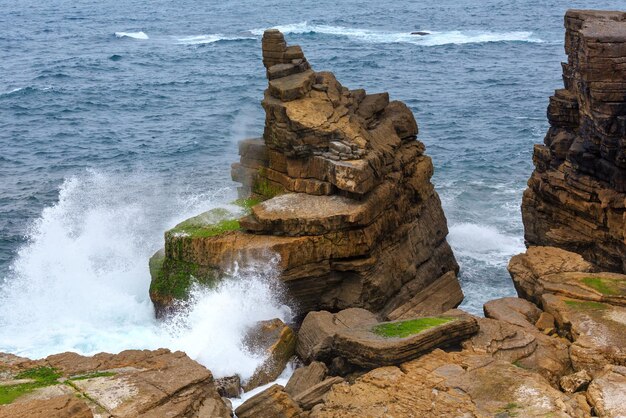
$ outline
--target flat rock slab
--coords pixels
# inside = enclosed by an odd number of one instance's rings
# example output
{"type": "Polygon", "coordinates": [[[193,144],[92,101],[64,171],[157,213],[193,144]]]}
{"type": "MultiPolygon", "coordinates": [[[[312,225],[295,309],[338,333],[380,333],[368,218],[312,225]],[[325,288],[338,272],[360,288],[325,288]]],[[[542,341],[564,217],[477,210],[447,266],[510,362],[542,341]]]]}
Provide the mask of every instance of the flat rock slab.
{"type": "Polygon", "coordinates": [[[302,411],[296,402],[284,391],[282,386],[276,384],[245,401],[242,405],[237,408],[235,412],[238,418],[298,418],[302,416],[302,411]]]}
{"type": "Polygon", "coordinates": [[[621,366],[607,365],[602,371],[592,382],[589,386],[587,393],[587,398],[597,413],[600,417],[617,418],[626,416],[626,367],[621,366]]]}
{"type": "Polygon", "coordinates": [[[211,372],[182,353],[161,349],[156,351],[142,350],[127,350],[116,355],[103,353],[90,357],[81,356],[75,353],[64,353],[51,356],[45,359],[21,364],[21,371],[12,371],[13,377],[30,376],[42,386],[15,399],[10,405],[0,406],[0,416],[82,417],[90,415],[124,417],[173,417],[194,416],[210,411],[212,417],[230,417],[230,409],[224,404],[216,390],[211,372]]]}
{"type": "Polygon", "coordinates": [[[607,364],[626,364],[626,307],[616,306],[600,302],[574,299],[545,293],[542,297],[544,310],[553,315],[560,329],[569,331],[569,337],[573,342],[570,352],[573,365],[576,370],[598,370],[607,364]]]}
{"type": "Polygon", "coordinates": [[[261,225],[263,230],[280,234],[297,235],[307,234],[311,235],[327,233],[331,231],[359,226],[364,226],[370,224],[383,208],[375,205],[379,199],[367,199],[363,202],[338,195],[326,196],[316,196],[303,193],[291,193],[278,196],[263,202],[253,207],[252,211],[257,221],[261,225]]]}
{"type": "Polygon", "coordinates": [[[386,322],[371,326],[342,330],[337,333],[334,340],[333,350],[336,355],[343,357],[350,363],[363,368],[374,368],[384,366],[395,365],[412,360],[435,348],[449,346],[466,339],[477,332],[479,328],[477,321],[474,317],[467,315],[452,316],[442,315],[443,316],[417,318],[399,321],[386,322]]]}
{"type": "Polygon", "coordinates": [[[472,355],[465,352],[451,353],[436,350],[418,359],[396,366],[377,368],[358,378],[353,384],[343,383],[334,385],[326,395],[324,403],[313,407],[310,418],[353,417],[544,417],[583,418],[591,415],[586,402],[578,403],[576,397],[564,394],[550,386],[547,381],[537,374],[485,355],[472,355]]]}
{"type": "Polygon", "coordinates": [[[310,91],[315,81],[315,73],[311,70],[306,70],[306,71],[275,79],[269,81],[269,90],[271,95],[284,101],[288,101],[295,100],[302,97],[310,91]]]}

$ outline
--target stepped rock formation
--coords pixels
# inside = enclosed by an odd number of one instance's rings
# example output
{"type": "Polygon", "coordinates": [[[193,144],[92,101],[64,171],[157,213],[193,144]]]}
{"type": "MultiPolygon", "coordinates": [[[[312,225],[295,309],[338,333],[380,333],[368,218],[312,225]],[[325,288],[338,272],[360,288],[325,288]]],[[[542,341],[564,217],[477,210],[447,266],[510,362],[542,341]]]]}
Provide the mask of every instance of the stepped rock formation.
{"type": "Polygon", "coordinates": [[[533,161],[535,168],[523,197],[522,210],[527,244],[555,246],[579,253],[586,259],[606,270],[621,272],[626,270],[626,27],[626,13],[571,10],[565,16],[565,44],[568,60],[563,66],[564,89],[557,90],[550,100],[548,116],[551,125],[543,145],[535,145],[533,161]]]}
{"type": "Polygon", "coordinates": [[[352,307],[362,307],[392,320],[424,314],[438,314],[458,305],[463,297],[456,275],[458,266],[446,240],[447,226],[439,198],[430,181],[433,171],[431,159],[424,154],[424,145],[416,139],[418,128],[412,113],[403,103],[389,100],[388,93],[368,94],[363,90],[347,90],[328,72],[314,72],[298,46],[288,46],[278,30],[267,30],[263,37],[263,58],[269,82],[262,104],[267,114],[263,138],[246,140],[240,143],[241,161],[232,166],[232,178],[240,184],[241,204],[250,209],[248,215],[238,220],[225,218],[223,213],[212,211],[185,222],[166,233],[165,251],[153,256],[151,296],[159,314],[163,314],[175,299],[183,297],[191,275],[202,282],[212,282],[236,262],[240,265],[263,261],[277,254],[279,275],[301,314],[320,309],[335,311],[352,307]]]}
{"type": "Polygon", "coordinates": [[[0,353],[0,418],[58,418],[117,417],[121,418],[152,417],[204,417],[227,418],[231,417],[231,410],[220,397],[215,387],[211,372],[182,353],[162,349],[154,351],[142,350],[130,350],[115,354],[101,353],[89,358],[73,353],[56,354],[41,360],[30,360],[0,353]]]}

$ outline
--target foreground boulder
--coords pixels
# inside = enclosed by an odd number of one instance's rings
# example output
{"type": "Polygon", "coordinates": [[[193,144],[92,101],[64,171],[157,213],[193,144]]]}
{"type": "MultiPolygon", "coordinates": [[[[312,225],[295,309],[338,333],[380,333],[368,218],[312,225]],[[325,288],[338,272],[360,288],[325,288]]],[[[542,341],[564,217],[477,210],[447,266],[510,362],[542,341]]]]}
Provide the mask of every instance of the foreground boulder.
{"type": "Polygon", "coordinates": [[[245,401],[242,405],[237,408],[235,412],[238,418],[298,418],[302,416],[303,412],[296,402],[283,390],[282,386],[275,384],[245,401]]]}
{"type": "Polygon", "coordinates": [[[298,341],[297,350],[307,360],[322,360],[333,366],[333,372],[343,374],[354,369],[366,369],[399,364],[416,358],[435,348],[457,344],[478,331],[478,324],[475,318],[460,311],[450,311],[438,316],[430,317],[421,317],[398,321],[386,322],[377,322],[368,312],[361,309],[352,309],[334,314],[322,311],[309,313],[303,322],[300,332],[303,338],[298,341]],[[345,370],[341,370],[337,365],[344,365],[345,370]],[[345,322],[340,318],[347,318],[345,322]]]}
{"type": "Polygon", "coordinates": [[[439,314],[458,305],[463,297],[456,275],[458,266],[446,239],[448,231],[440,200],[430,180],[433,173],[432,160],[424,154],[425,146],[416,139],[418,128],[412,113],[404,103],[389,100],[387,93],[368,94],[362,89],[350,90],[340,84],[331,72],[314,72],[299,46],[287,46],[282,33],[270,29],[263,36],[263,57],[268,83],[262,104],[266,114],[263,138],[242,141],[240,145],[240,162],[233,164],[232,178],[241,183],[239,203],[248,214],[211,211],[184,222],[165,234],[165,249],[154,256],[151,263],[152,278],[151,297],[160,316],[184,296],[192,282],[212,284],[236,263],[242,267],[274,258],[278,276],[303,315],[313,310],[336,311],[353,307],[364,308],[390,319],[439,314]]]}
{"type": "Polygon", "coordinates": [[[200,417],[207,416],[228,418],[232,413],[216,391],[210,371],[187,357],[184,353],[162,349],[154,351],[129,350],[116,355],[101,353],[89,358],[73,353],[56,354],[43,360],[0,363],[0,368],[7,370],[0,378],[0,399],[10,403],[0,406],[0,417],[86,417],[97,416],[134,417],[200,417]]]}
{"type": "Polygon", "coordinates": [[[293,330],[279,319],[272,319],[274,320],[261,321],[252,329],[248,333],[244,340],[244,344],[250,352],[261,356],[266,359],[257,369],[243,387],[246,392],[276,380],[285,368],[290,359],[294,356],[296,344],[296,335],[293,330]]]}
{"type": "Polygon", "coordinates": [[[569,10],[565,17],[565,49],[569,60],[563,64],[564,89],[557,90],[550,100],[548,115],[550,126],[543,145],[535,145],[533,161],[535,168],[523,197],[522,210],[526,241],[531,245],[542,245],[559,247],[578,253],[604,270],[622,272],[626,271],[626,226],[624,214],[626,193],[626,65],[626,12],[612,12],[569,10]]]}

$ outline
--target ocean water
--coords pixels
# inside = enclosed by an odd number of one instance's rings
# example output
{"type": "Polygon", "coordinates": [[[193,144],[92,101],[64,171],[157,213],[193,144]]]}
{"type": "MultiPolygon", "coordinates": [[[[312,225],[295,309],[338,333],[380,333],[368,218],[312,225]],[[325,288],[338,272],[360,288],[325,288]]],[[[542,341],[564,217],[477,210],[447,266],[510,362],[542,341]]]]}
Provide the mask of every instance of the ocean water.
{"type": "Polygon", "coordinates": [[[69,350],[85,353],[165,346],[182,349],[220,375],[237,372],[249,376],[259,359],[241,349],[239,342],[246,329],[257,320],[278,317],[289,320],[291,313],[275,284],[270,263],[250,272],[233,268],[233,278],[213,293],[198,289],[189,311],[167,324],[156,324],[147,292],[149,284],[148,257],[163,244],[163,231],[185,218],[214,207],[226,205],[235,195],[228,167],[237,160],[236,143],[242,138],[261,135],[264,115],[260,102],[266,82],[260,56],[260,37],[264,28],[280,27],[290,44],[300,44],[315,70],[331,70],[346,87],[386,92],[412,107],[436,171],[433,180],[442,199],[450,230],[449,240],[461,265],[461,279],[466,298],[461,307],[478,314],[486,300],[515,294],[505,266],[511,256],[524,250],[519,202],[532,168],[532,144],[541,142],[548,126],[545,115],[549,95],[559,86],[563,53],[563,14],[568,7],[619,9],[623,1],[461,1],[427,2],[327,1],[303,2],[281,1],[179,2],[0,0],[0,239],[0,350],[33,357],[69,350]],[[409,35],[416,29],[431,32],[423,37],[409,35]]]}

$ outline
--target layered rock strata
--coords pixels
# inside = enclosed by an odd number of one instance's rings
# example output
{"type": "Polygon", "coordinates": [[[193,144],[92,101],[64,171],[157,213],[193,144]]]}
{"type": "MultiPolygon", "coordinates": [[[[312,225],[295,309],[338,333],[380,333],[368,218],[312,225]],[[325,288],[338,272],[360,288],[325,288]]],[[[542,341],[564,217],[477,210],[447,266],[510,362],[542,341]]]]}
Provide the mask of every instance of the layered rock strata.
{"type": "Polygon", "coordinates": [[[214,211],[187,221],[166,234],[165,251],[153,258],[151,296],[160,314],[182,295],[180,282],[184,290],[191,276],[199,282],[212,282],[236,262],[241,266],[276,256],[278,274],[301,313],[322,309],[333,311],[354,307],[362,307],[392,320],[419,315],[439,314],[458,305],[463,297],[456,275],[458,266],[446,240],[447,226],[439,198],[430,180],[433,173],[432,161],[424,152],[424,145],[416,139],[418,128],[411,111],[402,102],[390,101],[387,93],[368,94],[362,89],[350,90],[342,86],[331,72],[313,72],[299,46],[286,46],[283,34],[269,29],[263,36],[263,59],[269,84],[262,103],[266,116],[263,138],[242,141],[240,145],[241,160],[232,167],[232,178],[240,183],[241,202],[249,209],[248,215],[240,219],[226,220],[214,211]]]}
{"type": "Polygon", "coordinates": [[[531,245],[557,246],[580,254],[605,270],[622,272],[626,269],[626,13],[571,10],[565,16],[565,49],[569,59],[563,66],[564,88],[555,91],[548,108],[549,130],[542,145],[535,145],[533,160],[535,168],[523,197],[522,209],[526,241],[531,245]]]}
{"type": "Polygon", "coordinates": [[[129,350],[116,355],[103,353],[88,358],[74,353],[57,354],[37,361],[0,355],[0,418],[31,418],[142,417],[204,417],[227,418],[231,417],[231,410],[223,401],[216,390],[211,372],[182,353],[162,349],[154,351],[129,350]]]}

